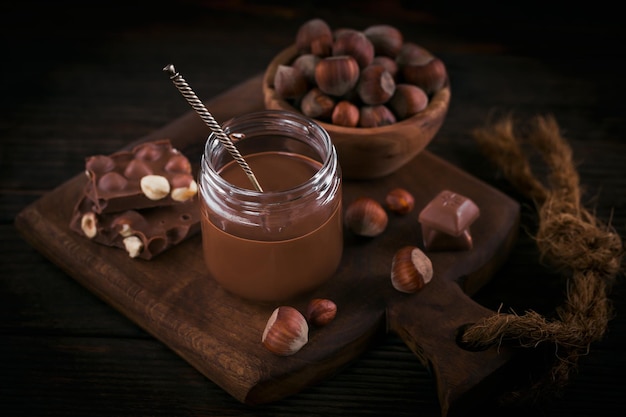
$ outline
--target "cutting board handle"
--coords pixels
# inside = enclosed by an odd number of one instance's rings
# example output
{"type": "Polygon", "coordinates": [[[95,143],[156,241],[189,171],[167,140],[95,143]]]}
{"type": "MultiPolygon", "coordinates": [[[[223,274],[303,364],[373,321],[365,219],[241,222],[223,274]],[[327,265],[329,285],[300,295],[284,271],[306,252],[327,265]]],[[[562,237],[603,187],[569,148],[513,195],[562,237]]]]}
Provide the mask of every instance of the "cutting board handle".
{"type": "Polygon", "coordinates": [[[514,369],[513,352],[506,348],[497,346],[481,351],[472,350],[461,345],[459,339],[463,329],[497,313],[479,304],[470,297],[491,278],[506,259],[517,238],[519,217],[514,217],[502,244],[482,266],[473,272],[461,277],[451,275],[458,274],[458,270],[451,268],[441,272],[434,271],[433,279],[420,291],[414,294],[405,294],[397,292],[392,295],[394,299],[387,302],[387,329],[399,335],[424,366],[430,369],[436,380],[437,388],[442,416],[447,416],[465,413],[487,397],[501,394],[514,369]]]}

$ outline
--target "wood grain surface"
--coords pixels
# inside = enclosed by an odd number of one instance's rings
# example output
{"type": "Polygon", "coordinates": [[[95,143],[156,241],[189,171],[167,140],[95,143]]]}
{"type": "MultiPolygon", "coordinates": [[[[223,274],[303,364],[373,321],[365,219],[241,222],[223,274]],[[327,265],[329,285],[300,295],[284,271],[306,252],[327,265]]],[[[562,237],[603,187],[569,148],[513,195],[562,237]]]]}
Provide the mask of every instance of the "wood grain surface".
{"type": "MultiPolygon", "coordinates": [[[[62,2],[15,2],[3,8],[0,30],[5,62],[0,83],[0,265],[0,404],[4,414],[16,416],[322,416],[349,415],[440,416],[437,379],[418,359],[408,342],[393,331],[375,334],[367,349],[325,379],[283,399],[264,405],[244,405],[166,345],[81,284],[22,238],[14,223],[18,213],[82,172],[85,155],[113,152],[172,124],[188,113],[189,107],[162,72],[163,66],[172,62],[205,101],[261,73],[274,55],[291,43],[297,26],[308,17],[322,16],[335,26],[363,27],[380,21],[396,24],[409,39],[421,42],[444,58],[451,76],[452,102],[443,127],[427,151],[521,203],[520,235],[499,273],[471,297],[477,304],[491,311],[537,311],[552,319],[566,292],[565,277],[540,260],[531,234],[537,228],[533,202],[524,200],[483,156],[470,133],[499,114],[513,113],[519,121],[536,114],[554,114],[572,148],[584,191],[583,204],[625,236],[626,154],[623,96],[626,92],[620,64],[623,60],[619,14],[597,3],[591,8],[567,7],[554,14],[534,2],[460,5],[452,7],[395,1],[335,2],[317,1],[288,6],[283,2],[200,2],[187,0],[171,4],[104,2],[79,5],[62,2]]],[[[626,300],[621,276],[611,293],[614,311],[606,337],[592,344],[562,395],[527,404],[502,405],[500,396],[485,396],[477,411],[483,416],[621,416],[625,405],[623,374],[626,370],[626,300]]],[[[527,365],[525,377],[506,380],[522,390],[558,352],[548,343],[529,352],[538,358],[527,365]]],[[[543,174],[542,160],[531,159],[533,170],[543,174]]],[[[205,134],[199,121],[197,136],[205,134]]]]}
{"type": "MultiPolygon", "coordinates": [[[[376,180],[344,181],[344,199],[346,206],[359,197],[367,196],[383,202],[387,192],[395,187],[406,188],[416,199],[414,213],[402,216],[392,216],[385,232],[375,238],[359,238],[346,230],[344,254],[337,273],[326,283],[312,293],[275,303],[255,303],[230,295],[208,276],[202,254],[201,241],[197,235],[149,261],[129,258],[125,251],[96,244],[73,232],[69,224],[76,202],[81,198],[86,180],[82,172],[21,211],[16,218],[16,226],[27,241],[79,282],[160,340],[240,401],[253,404],[272,402],[296,393],[335,372],[368,348],[374,336],[387,328],[406,338],[425,366],[431,368],[437,379],[443,415],[456,408],[458,401],[509,361],[511,353],[496,349],[480,352],[470,352],[457,346],[456,335],[461,326],[475,322],[494,313],[471,300],[461,289],[477,292],[506,259],[517,235],[519,224],[519,204],[502,193],[428,152],[424,152],[394,174],[376,180]],[[482,215],[471,225],[473,244],[472,250],[428,252],[435,272],[432,282],[420,292],[409,296],[392,289],[390,277],[391,261],[395,252],[405,245],[423,247],[418,214],[442,189],[457,192],[477,203],[482,215]],[[260,341],[266,321],[277,306],[290,304],[305,313],[308,300],[315,297],[331,298],[338,306],[338,315],[331,325],[311,329],[307,346],[290,357],[277,357],[262,347],[260,341]]],[[[240,113],[264,109],[251,107],[263,94],[259,76],[237,86],[205,104],[226,120],[240,113]]],[[[195,121],[188,126],[179,121],[152,134],[159,139],[170,139],[173,146],[193,161],[199,158],[188,150],[203,147],[189,140],[197,134],[195,121]]]]}

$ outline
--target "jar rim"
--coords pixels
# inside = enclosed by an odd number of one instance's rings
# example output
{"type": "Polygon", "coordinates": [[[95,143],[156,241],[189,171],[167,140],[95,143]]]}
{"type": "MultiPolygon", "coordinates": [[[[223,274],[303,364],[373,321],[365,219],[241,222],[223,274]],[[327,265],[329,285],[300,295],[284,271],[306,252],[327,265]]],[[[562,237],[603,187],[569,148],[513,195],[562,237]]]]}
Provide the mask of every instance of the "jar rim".
{"type": "Polygon", "coordinates": [[[228,190],[229,195],[251,201],[257,201],[264,204],[280,203],[286,201],[285,198],[290,196],[294,199],[300,198],[313,190],[315,184],[323,181],[327,176],[329,171],[339,169],[334,146],[328,132],[316,122],[297,113],[283,110],[263,110],[233,117],[223,124],[223,128],[227,136],[236,132],[231,132],[232,128],[244,123],[249,124],[262,121],[275,120],[281,120],[281,125],[290,124],[298,127],[311,136],[321,139],[321,146],[311,146],[320,156],[320,168],[307,180],[295,186],[283,190],[269,191],[259,191],[255,189],[240,187],[227,181],[219,174],[214,162],[210,156],[215,152],[228,152],[215,133],[211,133],[207,139],[202,157],[202,172],[209,174],[217,187],[223,190],[228,190]]]}

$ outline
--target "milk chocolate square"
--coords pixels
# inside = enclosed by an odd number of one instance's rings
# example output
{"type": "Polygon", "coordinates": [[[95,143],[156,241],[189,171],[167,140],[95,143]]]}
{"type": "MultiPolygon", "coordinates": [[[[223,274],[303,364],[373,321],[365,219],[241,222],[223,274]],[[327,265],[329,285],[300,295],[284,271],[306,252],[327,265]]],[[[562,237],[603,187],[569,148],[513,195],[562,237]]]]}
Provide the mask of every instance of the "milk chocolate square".
{"type": "Polygon", "coordinates": [[[425,249],[429,251],[445,251],[468,250],[473,247],[473,240],[469,228],[464,230],[460,235],[456,236],[451,235],[426,226],[422,225],[422,229],[423,241],[425,249]]]}
{"type": "Polygon", "coordinates": [[[480,211],[477,205],[470,199],[457,193],[447,190],[442,190],[434,199],[429,202],[419,214],[419,220],[422,226],[422,232],[424,244],[427,250],[464,250],[471,249],[473,242],[469,229],[471,224],[479,217],[480,211]]]}

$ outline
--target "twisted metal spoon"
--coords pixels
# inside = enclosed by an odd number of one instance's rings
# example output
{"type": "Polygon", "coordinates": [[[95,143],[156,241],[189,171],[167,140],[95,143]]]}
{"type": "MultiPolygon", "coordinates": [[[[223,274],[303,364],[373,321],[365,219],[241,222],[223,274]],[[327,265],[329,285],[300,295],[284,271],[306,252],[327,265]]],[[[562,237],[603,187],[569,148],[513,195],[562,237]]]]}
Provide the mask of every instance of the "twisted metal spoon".
{"type": "Polygon", "coordinates": [[[243,170],[251,182],[256,191],[263,192],[259,183],[251,169],[232,141],[224,131],[220,125],[199,99],[182,76],[178,73],[173,65],[169,64],[163,68],[164,72],[168,73],[170,79],[178,89],[194,110],[198,113],[201,118],[207,125],[243,170]]]}

